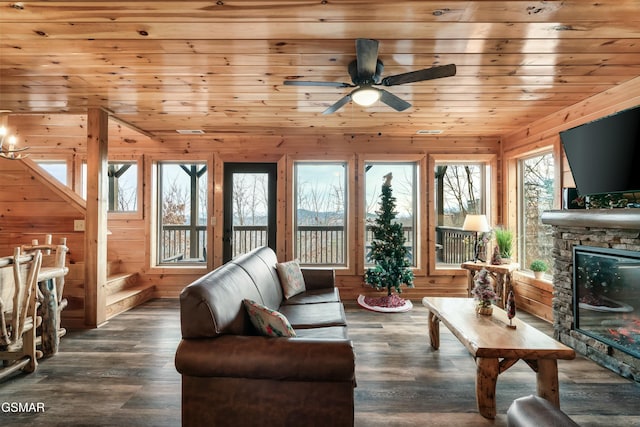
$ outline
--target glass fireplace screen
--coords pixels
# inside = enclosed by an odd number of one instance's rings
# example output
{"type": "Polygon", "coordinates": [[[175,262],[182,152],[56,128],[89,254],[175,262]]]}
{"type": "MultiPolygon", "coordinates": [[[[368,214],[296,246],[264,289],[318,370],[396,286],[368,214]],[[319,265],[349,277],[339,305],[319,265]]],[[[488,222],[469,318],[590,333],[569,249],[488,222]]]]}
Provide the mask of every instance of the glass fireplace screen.
{"type": "Polygon", "coordinates": [[[575,246],[573,250],[574,260],[573,282],[574,286],[573,298],[575,329],[589,336],[630,354],[640,358],[640,252],[583,246],[575,246]]]}

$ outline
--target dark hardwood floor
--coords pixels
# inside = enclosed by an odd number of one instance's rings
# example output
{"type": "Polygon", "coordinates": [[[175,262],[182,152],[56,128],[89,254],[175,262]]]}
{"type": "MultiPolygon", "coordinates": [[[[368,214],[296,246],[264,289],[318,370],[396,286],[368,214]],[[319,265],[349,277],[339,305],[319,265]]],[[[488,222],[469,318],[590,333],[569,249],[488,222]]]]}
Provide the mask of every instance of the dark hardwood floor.
{"type": "MultiPolygon", "coordinates": [[[[42,361],[36,373],[28,375],[20,374],[0,382],[0,426],[180,426],[180,377],[174,368],[173,357],[180,338],[178,300],[155,300],[119,316],[97,330],[69,332],[62,340],[60,354],[42,361]],[[7,413],[11,402],[42,402],[45,409],[43,413],[7,413]]],[[[435,352],[429,347],[427,329],[427,310],[416,300],[412,312],[397,314],[383,314],[364,311],[352,302],[345,306],[357,356],[356,426],[506,426],[506,410],[514,398],[535,393],[535,376],[526,364],[520,362],[501,375],[497,387],[497,419],[492,421],[481,418],[475,407],[475,363],[466,350],[445,327],[441,327],[441,349],[435,352]]],[[[563,410],[582,426],[640,426],[640,385],[620,377],[579,355],[574,361],[559,361],[561,404],[563,410]]],[[[521,313],[523,319],[550,333],[551,325],[521,313]]]]}

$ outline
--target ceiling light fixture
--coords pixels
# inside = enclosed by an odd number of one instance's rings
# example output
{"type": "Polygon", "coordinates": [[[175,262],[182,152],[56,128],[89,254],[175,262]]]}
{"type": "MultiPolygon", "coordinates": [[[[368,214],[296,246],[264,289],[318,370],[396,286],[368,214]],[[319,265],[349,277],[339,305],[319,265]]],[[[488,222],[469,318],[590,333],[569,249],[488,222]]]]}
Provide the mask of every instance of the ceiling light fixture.
{"type": "Polygon", "coordinates": [[[4,126],[0,126],[0,157],[13,160],[16,160],[28,157],[28,153],[24,155],[20,153],[30,148],[29,147],[17,148],[16,147],[17,138],[13,135],[8,135],[8,131],[4,126]],[[5,147],[5,139],[7,139],[7,143],[5,147]]]}
{"type": "Polygon", "coordinates": [[[357,104],[365,107],[370,106],[376,102],[380,99],[380,91],[370,86],[365,86],[357,89],[351,94],[352,100],[357,104]]]}

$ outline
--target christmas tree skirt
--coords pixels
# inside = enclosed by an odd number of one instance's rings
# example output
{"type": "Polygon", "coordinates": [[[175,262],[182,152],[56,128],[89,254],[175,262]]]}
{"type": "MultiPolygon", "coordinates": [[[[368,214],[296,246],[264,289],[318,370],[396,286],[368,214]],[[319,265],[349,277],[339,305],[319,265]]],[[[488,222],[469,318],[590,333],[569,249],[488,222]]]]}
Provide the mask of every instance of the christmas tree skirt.
{"type": "Polygon", "coordinates": [[[369,310],[379,312],[390,313],[407,312],[413,308],[412,302],[407,299],[403,299],[394,294],[390,296],[376,297],[371,297],[360,295],[357,299],[358,304],[362,307],[369,310]]]}

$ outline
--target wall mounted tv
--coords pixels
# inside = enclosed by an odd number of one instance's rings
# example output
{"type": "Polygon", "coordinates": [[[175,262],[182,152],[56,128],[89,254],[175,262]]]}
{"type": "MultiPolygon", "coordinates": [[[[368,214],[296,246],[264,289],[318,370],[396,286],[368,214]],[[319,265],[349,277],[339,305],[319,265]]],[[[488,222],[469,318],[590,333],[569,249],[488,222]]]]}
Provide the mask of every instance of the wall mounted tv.
{"type": "Polygon", "coordinates": [[[640,191],[640,105],[561,132],[560,136],[579,195],[588,195],[608,193],[635,192],[640,191]]]}

